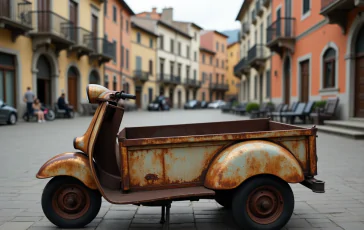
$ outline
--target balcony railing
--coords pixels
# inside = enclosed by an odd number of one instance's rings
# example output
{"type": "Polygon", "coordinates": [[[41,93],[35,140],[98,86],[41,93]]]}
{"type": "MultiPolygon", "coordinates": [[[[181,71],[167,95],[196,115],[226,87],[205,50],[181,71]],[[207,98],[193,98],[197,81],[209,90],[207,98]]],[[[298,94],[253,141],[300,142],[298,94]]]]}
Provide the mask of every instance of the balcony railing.
{"type": "Polygon", "coordinates": [[[262,0],[257,0],[256,3],[256,10],[257,14],[259,17],[263,15],[264,9],[263,11],[262,0]]]}
{"type": "Polygon", "coordinates": [[[225,91],[229,89],[229,85],[228,84],[218,83],[211,83],[210,86],[211,89],[216,90],[223,90],[225,91]]]}
{"type": "Polygon", "coordinates": [[[261,44],[255,44],[248,52],[248,63],[250,63],[254,61],[254,60],[261,59],[265,59],[267,56],[267,49],[265,45],[261,44]]]}
{"type": "Polygon", "coordinates": [[[185,81],[185,85],[190,86],[188,87],[193,87],[197,88],[201,87],[201,81],[200,81],[196,79],[188,79],[188,77],[185,81]]]}
{"type": "Polygon", "coordinates": [[[114,44],[108,41],[104,38],[100,38],[94,37],[91,35],[88,39],[94,52],[93,55],[100,55],[105,57],[108,59],[110,59],[115,58],[116,52],[116,48],[114,44]]]}
{"type": "Polygon", "coordinates": [[[254,26],[257,22],[257,19],[256,10],[254,9],[251,14],[251,21],[253,25],[254,23],[254,26]]]}
{"type": "Polygon", "coordinates": [[[241,72],[242,74],[244,67],[245,69],[247,65],[248,66],[247,58],[245,57],[241,59],[234,67],[234,75],[238,77],[241,77],[241,72]]]}
{"type": "Polygon", "coordinates": [[[34,35],[53,35],[59,38],[61,38],[67,40],[71,40],[71,36],[72,24],[70,21],[54,12],[50,11],[31,11],[32,17],[31,16],[33,30],[31,33],[34,35]]]}
{"type": "Polygon", "coordinates": [[[91,31],[89,31],[81,27],[73,27],[71,26],[70,30],[69,28],[70,36],[70,40],[74,42],[75,44],[75,46],[87,47],[89,49],[93,49],[93,45],[90,39],[91,35],[91,31]]]}
{"type": "Polygon", "coordinates": [[[294,38],[295,36],[295,18],[280,18],[271,24],[267,29],[267,43],[269,43],[279,38],[294,38]]]}
{"type": "Polygon", "coordinates": [[[141,81],[148,81],[149,79],[149,72],[140,70],[135,70],[134,73],[134,78],[141,81]]]}
{"type": "Polygon", "coordinates": [[[242,25],[242,27],[243,33],[248,34],[249,34],[250,30],[250,25],[246,22],[245,21],[242,25]]]}
{"type": "Polygon", "coordinates": [[[158,80],[161,82],[169,83],[174,84],[179,84],[181,83],[181,79],[180,76],[169,75],[162,73],[161,72],[158,76],[158,80]]]}
{"type": "Polygon", "coordinates": [[[29,13],[32,9],[32,3],[27,1],[21,0],[0,0],[0,18],[3,18],[12,21],[31,27],[31,18],[29,13]]]}

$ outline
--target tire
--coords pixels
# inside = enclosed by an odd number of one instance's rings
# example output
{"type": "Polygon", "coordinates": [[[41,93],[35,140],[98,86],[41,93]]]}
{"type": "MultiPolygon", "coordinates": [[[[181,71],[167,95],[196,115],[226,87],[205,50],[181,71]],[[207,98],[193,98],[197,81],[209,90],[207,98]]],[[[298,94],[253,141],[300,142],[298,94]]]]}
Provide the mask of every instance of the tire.
{"type": "Polygon", "coordinates": [[[97,215],[101,206],[101,196],[98,191],[89,189],[81,182],[73,177],[63,176],[55,177],[49,181],[43,191],[41,203],[43,211],[46,216],[52,223],[61,228],[82,228],[91,222],[97,215]],[[68,197],[67,203],[65,202],[68,197]],[[81,198],[81,202],[78,198],[81,198]],[[73,208],[73,210],[69,209],[73,208]]]}
{"type": "Polygon", "coordinates": [[[17,117],[15,113],[11,113],[9,116],[7,123],[10,125],[15,125],[17,121],[17,117]]]}
{"type": "Polygon", "coordinates": [[[52,121],[55,120],[55,112],[52,110],[48,110],[48,112],[45,117],[48,121],[52,121]]]}
{"type": "Polygon", "coordinates": [[[240,187],[237,190],[233,197],[232,210],[233,217],[235,221],[241,229],[258,230],[268,230],[282,229],[287,223],[291,217],[294,209],[294,196],[291,188],[288,183],[275,177],[265,175],[252,178],[248,180],[240,187]]]}
{"type": "Polygon", "coordinates": [[[232,205],[232,191],[230,190],[226,190],[228,191],[215,191],[215,201],[222,206],[227,209],[231,209],[232,205]]]}

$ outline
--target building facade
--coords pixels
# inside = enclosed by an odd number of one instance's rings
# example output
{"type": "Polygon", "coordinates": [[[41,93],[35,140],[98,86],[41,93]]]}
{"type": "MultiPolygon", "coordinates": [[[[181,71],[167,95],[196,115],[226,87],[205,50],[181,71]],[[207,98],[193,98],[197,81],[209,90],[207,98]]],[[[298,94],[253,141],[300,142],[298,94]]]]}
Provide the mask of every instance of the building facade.
{"type": "Polygon", "coordinates": [[[94,0],[82,1],[78,0],[60,1],[51,0],[23,1],[18,0],[12,1],[2,1],[2,9],[0,13],[0,22],[3,26],[0,30],[0,74],[1,88],[0,95],[5,102],[18,108],[20,115],[25,109],[25,105],[22,99],[27,87],[31,87],[42,103],[53,106],[60,94],[64,92],[70,104],[74,106],[76,110],[80,110],[82,103],[87,103],[86,86],[90,83],[102,83],[103,79],[104,63],[109,61],[113,55],[113,45],[104,38],[103,5],[102,1],[94,0]]]}
{"type": "Polygon", "coordinates": [[[213,76],[215,76],[215,67],[214,63],[215,63],[214,59],[216,54],[214,51],[201,47],[200,48],[200,64],[199,70],[200,68],[201,87],[199,91],[198,98],[198,100],[207,101],[212,102],[210,101],[216,100],[216,93],[214,96],[210,91],[210,84],[212,81],[213,76]]]}
{"type": "Polygon", "coordinates": [[[364,118],[364,61],[363,57],[364,51],[364,0],[337,0],[315,1],[305,0],[301,1],[283,0],[272,0],[272,16],[273,22],[268,29],[267,45],[275,53],[272,58],[272,70],[273,74],[272,91],[273,101],[277,103],[283,102],[288,104],[297,101],[307,102],[311,100],[316,101],[326,99],[330,97],[339,97],[338,117],[343,119],[356,118],[364,118]]]}
{"type": "Polygon", "coordinates": [[[217,31],[202,31],[201,37],[201,41],[200,46],[208,50],[215,52],[214,61],[214,72],[209,86],[210,90],[209,92],[210,94],[209,98],[224,100],[226,92],[229,90],[229,86],[227,83],[227,73],[226,69],[227,65],[227,40],[228,36],[217,31]]]}
{"type": "Polygon", "coordinates": [[[241,46],[240,45],[240,41],[239,41],[229,44],[228,45],[228,52],[227,73],[227,79],[229,87],[229,89],[226,94],[228,100],[230,99],[234,99],[238,100],[239,99],[240,85],[240,78],[237,78],[234,74],[234,66],[239,62],[241,57],[240,54],[240,50],[241,46]]]}
{"type": "MultiPolygon", "coordinates": [[[[105,39],[110,40],[115,48],[115,55],[110,62],[105,65],[105,77],[104,75],[105,86],[114,90],[120,90],[122,89],[128,93],[137,94],[137,90],[134,84],[131,58],[132,54],[131,35],[132,35],[131,22],[131,17],[135,15],[131,8],[123,0],[108,0],[104,2],[105,31],[105,39]]],[[[134,103],[134,100],[129,102],[134,103]]]]}
{"type": "Polygon", "coordinates": [[[136,103],[139,109],[140,108],[146,109],[149,103],[150,103],[155,99],[157,90],[156,67],[156,59],[157,41],[158,35],[139,24],[135,21],[133,16],[131,25],[132,31],[132,35],[131,39],[133,53],[131,59],[132,59],[131,66],[133,73],[134,84],[136,88],[136,103]]]}
{"type": "Polygon", "coordinates": [[[245,0],[236,19],[241,22],[241,58],[234,70],[234,74],[241,79],[240,86],[240,101],[261,103],[266,102],[271,100],[271,52],[266,46],[267,29],[271,22],[271,0],[245,0]]]}

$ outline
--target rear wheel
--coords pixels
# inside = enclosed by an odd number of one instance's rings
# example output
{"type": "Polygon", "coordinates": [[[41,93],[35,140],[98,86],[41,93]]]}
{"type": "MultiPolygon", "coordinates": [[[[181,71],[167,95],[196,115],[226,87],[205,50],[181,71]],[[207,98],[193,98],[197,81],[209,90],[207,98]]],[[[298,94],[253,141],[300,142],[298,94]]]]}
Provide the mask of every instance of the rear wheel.
{"type": "Polygon", "coordinates": [[[56,120],[55,119],[55,112],[52,110],[48,110],[48,112],[45,116],[46,119],[50,121],[56,120]]]}
{"type": "Polygon", "coordinates": [[[8,121],[7,123],[11,125],[15,125],[17,121],[17,117],[15,113],[11,113],[9,116],[8,121]]]}
{"type": "Polygon", "coordinates": [[[61,228],[81,228],[90,223],[97,215],[101,206],[101,196],[98,191],[89,189],[80,181],[72,177],[55,177],[51,180],[50,180],[43,191],[42,198],[42,205],[43,211],[46,216],[52,223],[61,228]]]}
{"type": "Polygon", "coordinates": [[[274,177],[265,175],[253,178],[245,182],[237,191],[234,195],[232,205],[232,210],[233,216],[237,224],[243,229],[255,230],[256,229],[280,229],[284,227],[291,217],[294,207],[294,196],[290,186],[286,182],[274,177]]]}

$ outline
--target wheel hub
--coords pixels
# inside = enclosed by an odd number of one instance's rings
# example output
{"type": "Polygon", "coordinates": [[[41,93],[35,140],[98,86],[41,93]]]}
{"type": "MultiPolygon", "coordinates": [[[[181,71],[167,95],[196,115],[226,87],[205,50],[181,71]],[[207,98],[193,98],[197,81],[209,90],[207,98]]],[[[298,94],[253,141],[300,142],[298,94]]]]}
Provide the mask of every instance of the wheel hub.
{"type": "Polygon", "coordinates": [[[57,214],[66,219],[75,219],[81,217],[88,209],[90,205],[90,199],[85,189],[77,185],[66,185],[58,189],[53,198],[53,207],[57,214]]]}
{"type": "Polygon", "coordinates": [[[258,188],[251,192],[248,198],[247,207],[248,214],[252,220],[260,224],[269,224],[275,221],[279,218],[283,211],[283,199],[281,194],[276,188],[269,186],[263,186],[258,188]]]}

